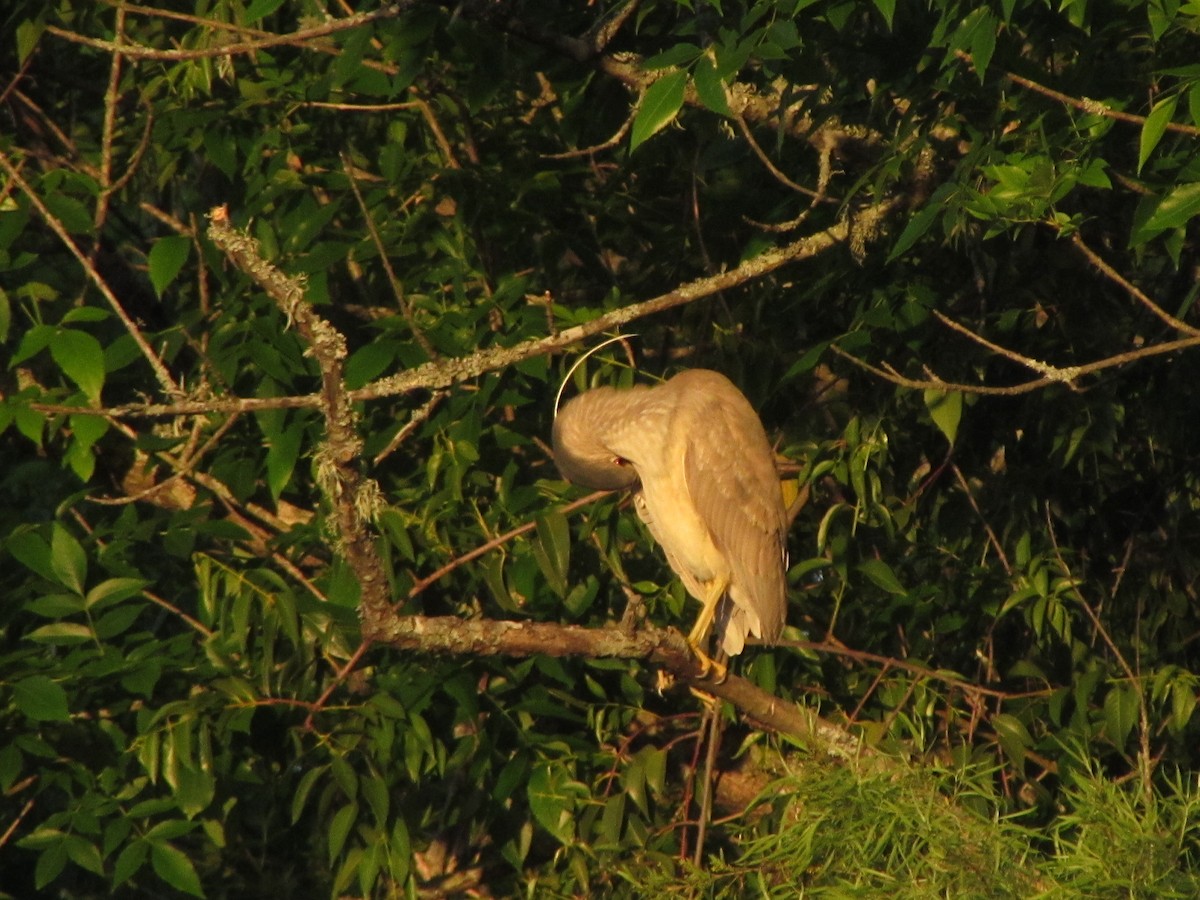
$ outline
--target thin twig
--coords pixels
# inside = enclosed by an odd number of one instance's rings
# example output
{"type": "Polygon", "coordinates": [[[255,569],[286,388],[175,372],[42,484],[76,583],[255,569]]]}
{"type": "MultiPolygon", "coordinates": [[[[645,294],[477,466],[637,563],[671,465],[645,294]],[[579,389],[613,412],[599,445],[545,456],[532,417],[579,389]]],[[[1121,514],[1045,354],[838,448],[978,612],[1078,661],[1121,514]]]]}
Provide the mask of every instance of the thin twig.
{"type": "MultiPolygon", "coordinates": [[[[812,189],[795,182],[779,169],[761,147],[755,138],[743,115],[738,115],[734,117],[744,138],[756,156],[772,176],[783,185],[796,192],[809,196],[813,199],[813,207],[817,203],[828,200],[822,191],[812,189]]],[[[811,211],[811,207],[804,215],[811,211]]]]}
{"type": "Polygon", "coordinates": [[[415,320],[412,306],[392,265],[387,251],[370,210],[365,201],[352,170],[348,156],[343,151],[341,158],[344,172],[364,219],[366,226],[378,253],[378,258],[388,278],[394,296],[401,312],[414,338],[430,359],[436,359],[440,356],[415,320]]]}
{"type": "MultiPolygon", "coordinates": [[[[1045,377],[1006,387],[966,384],[946,381],[936,376],[923,379],[914,379],[901,375],[893,369],[881,368],[866,362],[834,345],[830,345],[829,349],[844,360],[882,379],[901,386],[917,390],[959,391],[972,394],[995,396],[1013,396],[1031,392],[1055,384],[1062,383],[1062,377],[1045,377]]],[[[1166,342],[1111,356],[1095,362],[1072,367],[1069,371],[1076,378],[1157,356],[1174,353],[1200,345],[1200,335],[1166,342]]]]}
{"type": "MultiPolygon", "coordinates": [[[[1012,72],[1004,71],[1002,76],[1015,84],[1063,104],[1091,114],[1143,127],[1147,121],[1146,117],[1114,109],[1104,102],[1085,97],[1079,98],[1064,93],[1012,72]]],[[[1171,122],[1164,127],[1168,130],[1191,136],[1200,136],[1200,128],[1192,126],[1171,122]]],[[[965,51],[959,49],[955,54],[958,58],[974,66],[973,57],[965,51]]]]}
{"type": "MultiPolygon", "coordinates": [[[[1057,539],[1048,501],[1044,509],[1048,533],[1056,559],[1070,586],[1070,592],[1084,611],[1095,629],[1116,660],[1137,693],[1139,716],[1139,769],[1146,798],[1152,795],[1151,773],[1150,726],[1144,687],[1140,678],[1113,640],[1096,613],[1078,588],[1061,552],[1057,539]]],[[[1133,639],[1135,648],[1141,639],[1135,634],[1133,639]]]]}
{"type": "Polygon", "coordinates": [[[373,463],[377,466],[392,453],[418,428],[426,421],[440,402],[449,394],[445,391],[435,391],[425,403],[411,414],[409,421],[402,426],[384,449],[373,458],[373,463]]]}
{"type": "Polygon", "coordinates": [[[1118,272],[1086,244],[1079,232],[1075,232],[1070,239],[1072,243],[1088,260],[1096,268],[1107,278],[1119,286],[1145,307],[1154,315],[1170,327],[1193,337],[1200,336],[1200,329],[1190,325],[1167,312],[1135,285],[1118,272]]]}
{"type": "Polygon", "coordinates": [[[162,389],[170,396],[178,396],[182,393],[162,361],[153,350],[137,325],[129,315],[92,263],[70,236],[62,222],[52,213],[12,163],[4,152],[0,150],[0,166],[18,186],[54,233],[83,267],[89,279],[110,305],[151,366],[162,389]]]}
{"type": "Polygon", "coordinates": [[[994,352],[1024,366],[1053,381],[1061,382],[1070,386],[1079,374],[1074,367],[1062,368],[1030,358],[1001,346],[949,318],[939,310],[934,309],[931,314],[945,325],[960,334],[994,352]]]}
{"type": "Polygon", "coordinates": [[[394,18],[406,9],[416,4],[416,0],[403,0],[371,12],[361,13],[280,35],[271,35],[253,40],[185,50],[164,50],[137,44],[127,44],[93,38],[52,25],[46,26],[46,32],[68,41],[112,53],[119,53],[128,58],[161,61],[182,61],[250,54],[273,47],[299,44],[360,27],[380,19],[394,18]]]}
{"type": "MultiPolygon", "coordinates": [[[[523,534],[536,528],[536,521],[529,521],[494,538],[453,559],[426,577],[415,583],[410,589],[405,599],[410,600],[451,572],[523,534]]],[[[559,513],[568,514],[605,496],[612,492],[606,491],[596,491],[558,508],[559,513]]]]}
{"type": "Polygon", "coordinates": [[[968,482],[957,464],[951,463],[950,467],[957,479],[972,508],[980,520],[986,532],[989,542],[992,546],[1007,575],[1012,577],[1012,569],[998,537],[982,512],[968,482]]]}
{"type": "MultiPolygon", "coordinates": [[[[104,99],[104,114],[101,137],[101,154],[99,178],[99,189],[93,221],[97,237],[90,258],[93,263],[100,247],[100,233],[106,220],[111,193],[112,177],[113,138],[116,126],[120,79],[123,57],[120,52],[114,52],[110,62],[108,83],[104,99]]],[[[123,43],[125,35],[125,10],[118,6],[115,11],[114,34],[117,45],[123,43]]]]}
{"type": "Polygon", "coordinates": [[[614,134],[604,141],[598,144],[557,153],[541,154],[541,159],[552,160],[564,160],[595,155],[612,149],[620,145],[628,134],[637,115],[638,109],[635,103],[630,113],[614,134]]]}

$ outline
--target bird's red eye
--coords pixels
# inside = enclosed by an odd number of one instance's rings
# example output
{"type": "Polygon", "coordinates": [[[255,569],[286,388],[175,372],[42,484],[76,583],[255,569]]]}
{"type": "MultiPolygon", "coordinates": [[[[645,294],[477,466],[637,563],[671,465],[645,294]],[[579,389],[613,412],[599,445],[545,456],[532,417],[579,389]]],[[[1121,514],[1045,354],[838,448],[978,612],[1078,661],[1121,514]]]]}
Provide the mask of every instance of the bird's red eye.
{"type": "Polygon", "coordinates": [[[617,456],[612,459],[614,465],[621,467],[625,466],[629,464],[627,459],[617,456]]]}

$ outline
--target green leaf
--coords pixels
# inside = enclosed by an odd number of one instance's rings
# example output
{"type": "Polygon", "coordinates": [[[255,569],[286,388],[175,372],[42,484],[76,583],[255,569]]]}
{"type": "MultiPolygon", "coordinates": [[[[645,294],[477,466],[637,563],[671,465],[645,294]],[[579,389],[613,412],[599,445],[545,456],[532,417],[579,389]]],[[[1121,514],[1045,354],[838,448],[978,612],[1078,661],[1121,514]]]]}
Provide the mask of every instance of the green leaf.
{"type": "Polygon", "coordinates": [[[1182,227],[1200,212],[1200,182],[1192,182],[1177,186],[1148,206],[1148,214],[1140,225],[1135,224],[1132,244],[1142,243],[1163,231],[1182,227]]]}
{"type": "Polygon", "coordinates": [[[99,875],[103,875],[103,863],[101,855],[96,844],[77,835],[67,835],[64,844],[67,854],[71,861],[90,872],[99,875]]]}
{"type": "Polygon", "coordinates": [[[950,444],[954,444],[963,409],[963,396],[961,392],[944,392],[936,390],[925,390],[924,395],[924,400],[934,422],[939,429],[947,438],[950,444]]]}
{"type": "Polygon", "coordinates": [[[65,844],[60,841],[46,848],[39,856],[34,871],[34,878],[37,888],[42,889],[55,880],[62,872],[68,860],[65,844]]]}
{"type": "Polygon", "coordinates": [[[17,560],[43,578],[59,584],[59,579],[51,560],[51,546],[36,530],[16,531],[7,541],[5,548],[17,560]]]}
{"type": "Polygon", "coordinates": [[[648,87],[643,96],[633,123],[630,148],[631,152],[672,121],[677,115],[683,104],[687,79],[687,73],[677,70],[668,73],[659,78],[648,87]]]}
{"type": "Polygon", "coordinates": [[[273,13],[283,4],[284,0],[254,0],[247,9],[244,15],[245,22],[256,22],[273,13]]]}
{"type": "Polygon", "coordinates": [[[642,66],[646,71],[652,71],[681,66],[685,66],[698,57],[703,52],[700,47],[694,44],[685,42],[676,45],[643,61],[642,66]]]}
{"type": "Polygon", "coordinates": [[[142,867],[147,857],[149,849],[147,844],[139,841],[126,846],[118,856],[113,868],[112,883],[114,887],[118,886],[134,876],[142,867]]]}
{"type": "Polygon", "coordinates": [[[1014,766],[1020,769],[1024,762],[1027,750],[1033,746],[1034,741],[1025,725],[1017,718],[1011,714],[1001,713],[993,716],[991,720],[1001,747],[1013,762],[1014,766]]]}
{"type": "Polygon", "coordinates": [[[1139,693],[1131,684],[1117,684],[1112,687],[1105,697],[1103,706],[1107,736],[1118,749],[1124,746],[1138,718],[1139,710],[1139,693]]]}
{"type": "Polygon", "coordinates": [[[86,608],[93,611],[137,595],[150,583],[144,579],[124,577],[105,579],[86,593],[85,604],[86,608]]]}
{"type": "Polygon", "coordinates": [[[891,568],[884,561],[877,559],[870,559],[860,564],[857,568],[864,575],[874,584],[889,593],[897,595],[903,595],[907,592],[891,568]]]}
{"type": "Polygon", "coordinates": [[[896,5],[896,0],[873,0],[875,6],[883,17],[890,31],[892,28],[896,5]]]}
{"type": "Polygon", "coordinates": [[[569,844],[575,839],[575,814],[576,798],[569,777],[561,766],[549,761],[537,764],[533,770],[527,787],[530,808],[537,822],[562,844],[569,844]]]}
{"type": "Polygon", "coordinates": [[[87,558],[81,545],[65,528],[56,523],[52,530],[50,565],[57,581],[77,594],[84,595],[87,576],[87,558]]]}
{"type": "Polygon", "coordinates": [[[1197,702],[1195,689],[1189,684],[1183,681],[1175,681],[1171,686],[1170,694],[1171,698],[1171,715],[1168,721],[1172,732],[1178,734],[1187,726],[1194,712],[1197,702]]]}
{"type": "Polygon", "coordinates": [[[538,565],[552,590],[561,597],[566,594],[568,581],[567,576],[569,563],[571,538],[568,524],[562,513],[555,510],[537,518],[537,538],[532,547],[538,565]]]}
{"type": "Polygon", "coordinates": [[[290,481],[300,454],[303,439],[306,431],[303,421],[293,421],[288,427],[270,435],[268,441],[268,450],[266,458],[267,482],[272,497],[277,500],[290,481]]]}
{"type": "Polygon", "coordinates": [[[49,349],[52,357],[62,370],[87,396],[93,404],[99,405],[101,392],[105,378],[104,352],[98,340],[84,332],[59,328],[49,343],[49,349]]]}
{"type": "Polygon", "coordinates": [[[891,262],[903,255],[909,249],[925,234],[936,219],[945,212],[946,200],[959,189],[954,183],[948,182],[938,187],[926,203],[915,215],[910,218],[888,255],[887,261],[891,262]]]}
{"type": "Polygon", "coordinates": [[[693,71],[693,82],[698,96],[702,104],[711,111],[723,116],[732,117],[732,111],[729,105],[724,83],[717,70],[716,65],[712,57],[707,55],[699,59],[693,71]]]}
{"type": "Polygon", "coordinates": [[[29,718],[35,721],[69,721],[69,713],[66,693],[61,686],[45,675],[32,675],[17,682],[13,687],[13,697],[18,708],[29,718]]]}
{"type": "Polygon", "coordinates": [[[1177,94],[1173,94],[1156,103],[1147,117],[1141,131],[1139,143],[1139,155],[1137,169],[1139,173],[1160,141],[1167,127],[1171,122],[1179,99],[1177,94]]]}
{"type": "Polygon", "coordinates": [[[175,889],[197,897],[205,897],[200,881],[195,869],[187,856],[169,843],[151,842],[150,853],[153,869],[160,878],[175,889]]]}
{"type": "Polygon", "coordinates": [[[88,235],[92,234],[95,228],[92,215],[84,204],[74,197],[59,191],[53,191],[48,193],[43,197],[43,201],[53,217],[58,220],[69,233],[88,235]]]}
{"type": "Polygon", "coordinates": [[[330,823],[328,833],[328,858],[331,866],[341,853],[350,830],[358,816],[359,807],[357,803],[351,802],[340,809],[333,817],[330,823]]]}
{"type": "Polygon", "coordinates": [[[970,43],[970,51],[975,70],[982,84],[994,52],[996,42],[998,26],[995,17],[987,7],[980,7],[980,16],[972,32],[970,43]]]}
{"type": "Polygon", "coordinates": [[[59,622],[36,628],[27,634],[27,639],[38,643],[71,645],[93,641],[97,637],[90,627],[81,623],[59,622]]]}
{"type": "Polygon", "coordinates": [[[156,293],[161,297],[165,290],[178,275],[189,257],[192,246],[192,240],[186,236],[167,236],[154,242],[147,259],[149,277],[156,293]]]}
{"type": "Polygon", "coordinates": [[[45,29],[45,25],[43,22],[25,19],[16,27],[16,41],[18,53],[18,64],[23,65],[28,56],[32,53],[45,29]]]}

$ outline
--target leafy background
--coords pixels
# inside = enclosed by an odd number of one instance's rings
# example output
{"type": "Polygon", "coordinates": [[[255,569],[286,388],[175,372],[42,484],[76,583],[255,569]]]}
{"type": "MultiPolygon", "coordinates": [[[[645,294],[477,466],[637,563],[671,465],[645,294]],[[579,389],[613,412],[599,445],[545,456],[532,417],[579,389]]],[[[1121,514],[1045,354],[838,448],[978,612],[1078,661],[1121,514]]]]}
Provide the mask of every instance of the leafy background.
{"type": "Polygon", "coordinates": [[[718,894],[860,891],[901,895],[1195,896],[1198,579],[1196,217],[1200,210],[1200,11],[1194,3],[856,2],[403,3],[385,8],[271,0],[142,5],[16,1],[1,14],[0,334],[3,356],[0,500],[0,888],[10,896],[578,895],[688,889],[718,894]],[[740,674],[862,742],[862,754],[840,759],[725,707],[713,822],[697,851],[705,735],[700,704],[684,692],[656,695],[652,668],[637,658],[428,652],[362,640],[359,581],[325,490],[329,424],[320,411],[318,360],[288,312],[211,241],[205,216],[219,205],[343,336],[361,451],[352,462],[381,492],[370,528],[401,615],[605,626],[637,596],[654,624],[686,622],[691,606],[619,496],[586,503],[557,477],[546,447],[555,391],[576,355],[570,329],[630,311],[639,337],[588,362],[570,389],[705,366],[725,371],[762,411],[793,507],[790,625],[780,648],[748,651],[740,674]]]}

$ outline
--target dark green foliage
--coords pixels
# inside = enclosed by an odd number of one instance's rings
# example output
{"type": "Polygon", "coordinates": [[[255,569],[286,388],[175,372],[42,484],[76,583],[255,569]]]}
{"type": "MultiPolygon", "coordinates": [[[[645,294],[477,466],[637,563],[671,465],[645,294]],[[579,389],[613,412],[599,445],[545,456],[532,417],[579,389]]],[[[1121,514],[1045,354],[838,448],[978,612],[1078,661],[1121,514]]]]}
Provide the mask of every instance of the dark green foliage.
{"type": "MultiPolygon", "coordinates": [[[[11,896],[410,896],[420,891],[565,896],[647,892],[840,896],[1194,896],[1200,547],[1198,288],[1200,88],[1194,4],[642,1],[634,10],[586,3],[405,3],[347,27],[339,4],[217,1],[172,11],[20,0],[1,13],[0,249],[0,890],[11,896]],[[693,869],[700,703],[682,692],[660,697],[640,660],[434,656],[376,645],[360,657],[359,585],[334,536],[322,475],[325,422],[313,401],[321,375],[293,320],[207,239],[204,217],[221,204],[347,339],[363,470],[386,501],[373,522],[394,596],[406,614],[600,625],[622,617],[630,588],[654,622],[679,624],[692,610],[629,509],[610,497],[575,512],[545,450],[555,392],[574,359],[539,355],[456,384],[372,392],[387,375],[539,339],[850,223],[826,250],[631,325],[641,378],[699,365],[723,370],[750,396],[787,461],[785,492],[801,498],[790,538],[792,605],[784,647],[750,650],[736,669],[785,703],[802,702],[880,749],[952,772],[933,776],[818,763],[729,710],[720,766],[758,775],[759,803],[709,830],[705,869],[693,869]]],[[[568,389],[635,380],[615,346],[577,372],[568,389]]]]}

